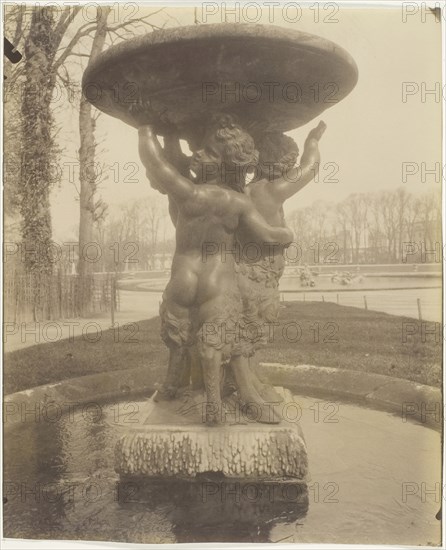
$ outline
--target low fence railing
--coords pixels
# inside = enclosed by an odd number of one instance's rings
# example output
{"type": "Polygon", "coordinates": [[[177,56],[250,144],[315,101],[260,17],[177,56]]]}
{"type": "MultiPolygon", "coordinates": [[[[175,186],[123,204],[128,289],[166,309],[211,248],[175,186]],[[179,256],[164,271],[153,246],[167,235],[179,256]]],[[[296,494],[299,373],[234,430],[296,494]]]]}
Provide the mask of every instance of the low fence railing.
{"type": "Polygon", "coordinates": [[[81,278],[77,275],[59,273],[53,274],[24,274],[20,272],[5,272],[4,277],[4,321],[19,322],[24,322],[70,318],[98,314],[118,308],[118,299],[115,278],[115,273],[93,273],[81,278]]]}

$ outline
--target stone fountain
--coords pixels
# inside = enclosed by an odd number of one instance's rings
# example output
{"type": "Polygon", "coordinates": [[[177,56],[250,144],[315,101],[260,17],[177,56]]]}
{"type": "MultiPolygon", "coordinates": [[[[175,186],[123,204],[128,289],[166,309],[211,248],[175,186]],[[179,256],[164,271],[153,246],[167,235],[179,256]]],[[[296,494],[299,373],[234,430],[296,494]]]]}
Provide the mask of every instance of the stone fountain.
{"type": "Polygon", "coordinates": [[[320,158],[318,144],[326,125],[321,122],[308,134],[298,168],[296,162],[300,151],[294,141],[283,133],[306,124],[349,94],[357,82],[357,68],[351,56],[336,44],[316,36],[273,26],[234,24],[215,24],[156,31],[110,48],[88,67],[83,79],[83,94],[96,108],[139,129],[139,153],[152,187],[168,197],[170,214],[176,229],[176,252],[160,311],[163,339],[170,353],[166,379],[147,403],[139,424],[122,426],[123,433],[115,452],[115,466],[122,479],[173,480],[221,479],[244,482],[305,484],[309,470],[304,436],[293,414],[294,399],[290,392],[260,379],[256,371],[256,351],[265,341],[267,329],[277,322],[279,307],[278,283],[284,268],[283,252],[293,238],[283,219],[282,203],[314,178],[320,158]],[[179,139],[187,140],[193,158],[183,156],[179,139]],[[247,254],[247,248],[254,247],[258,255],[247,254]],[[160,134],[164,139],[163,149],[157,139],[160,134]],[[247,174],[251,174],[251,182],[246,186],[247,174]]]}

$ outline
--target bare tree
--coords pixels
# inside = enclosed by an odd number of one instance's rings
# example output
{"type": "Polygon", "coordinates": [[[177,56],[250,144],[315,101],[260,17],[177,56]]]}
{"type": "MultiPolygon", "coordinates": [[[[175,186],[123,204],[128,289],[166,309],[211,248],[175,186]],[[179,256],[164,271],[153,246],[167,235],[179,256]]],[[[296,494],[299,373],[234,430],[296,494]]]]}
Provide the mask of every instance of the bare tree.
{"type": "Polygon", "coordinates": [[[359,256],[359,252],[361,245],[361,238],[365,231],[367,215],[367,202],[364,198],[364,195],[355,193],[349,196],[344,202],[344,211],[351,230],[351,237],[352,257],[353,263],[359,263],[360,259],[359,256]]]}
{"type": "Polygon", "coordinates": [[[56,141],[56,126],[51,102],[57,81],[57,67],[64,53],[59,55],[62,42],[69,27],[79,11],[79,7],[60,8],[35,6],[29,9],[23,6],[17,6],[7,16],[9,29],[15,25],[14,46],[22,48],[23,60],[10,72],[8,84],[14,84],[19,91],[20,116],[16,139],[20,162],[18,171],[18,177],[8,178],[8,195],[11,191],[11,185],[16,186],[17,194],[16,206],[20,216],[23,267],[29,278],[33,304],[34,320],[38,320],[48,295],[51,282],[49,278],[53,270],[53,259],[51,254],[52,234],[50,207],[50,192],[52,184],[58,181],[54,169],[57,163],[59,153],[56,141]],[[30,16],[29,26],[25,25],[25,15],[30,16]]]}
{"type": "Polygon", "coordinates": [[[383,225],[383,219],[381,207],[380,193],[370,193],[363,196],[367,204],[367,220],[368,242],[368,252],[369,262],[376,263],[383,261],[383,250],[385,242],[385,236],[382,229],[383,225]]]}
{"type": "Polygon", "coordinates": [[[173,242],[166,240],[165,231],[161,243],[160,238],[165,222],[170,223],[166,204],[162,199],[156,196],[151,197],[144,200],[134,200],[122,205],[119,211],[108,215],[106,220],[96,224],[95,236],[104,250],[113,249],[114,253],[108,257],[118,260],[117,265],[113,267],[112,260],[105,260],[104,269],[115,269],[119,271],[135,268],[140,270],[151,269],[155,268],[155,259],[159,253],[173,252],[173,242]]]}
{"type": "MultiPolygon", "coordinates": [[[[52,272],[52,260],[50,253],[52,232],[49,197],[51,182],[55,180],[52,167],[57,161],[57,148],[55,140],[55,125],[51,104],[51,100],[57,77],[57,67],[63,54],[58,59],[57,54],[63,38],[72,20],[76,15],[80,8],[64,9],[57,18],[55,8],[35,6],[32,12],[29,30],[24,41],[24,58],[22,62],[23,78],[23,91],[21,109],[22,120],[21,129],[21,163],[22,173],[19,181],[20,201],[20,210],[23,222],[22,234],[23,246],[37,251],[25,255],[24,264],[27,271],[37,271],[47,273],[52,272]]],[[[17,26],[21,28],[20,11],[17,26]]]]}
{"type": "MultiPolygon", "coordinates": [[[[93,265],[83,253],[84,249],[93,238],[94,230],[94,224],[104,218],[107,210],[107,206],[102,199],[97,196],[101,176],[96,171],[96,153],[97,145],[95,137],[96,120],[99,115],[82,93],[80,100],[79,124],[80,136],[79,161],[79,189],[80,209],[79,232],[79,250],[78,273],[82,280],[86,278],[93,272],[93,265]]],[[[122,39],[120,30],[131,32],[134,26],[140,22],[148,29],[158,28],[148,20],[163,10],[155,10],[144,16],[130,19],[115,25],[109,24],[109,18],[111,11],[111,6],[97,6],[96,11],[96,19],[91,48],[88,58],[88,67],[94,62],[103,50],[107,37],[112,43],[117,39],[122,39]]],[[[89,296],[81,294],[79,306],[82,310],[88,306],[89,296]]],[[[72,55],[84,56],[83,52],[77,52],[72,55]]],[[[87,290],[88,285],[80,285],[87,290]]]]}
{"type": "MultiPolygon", "coordinates": [[[[79,156],[80,212],[79,235],[79,250],[78,273],[82,281],[93,272],[93,263],[88,261],[84,253],[86,247],[93,239],[94,222],[100,220],[105,214],[106,206],[101,200],[95,201],[95,195],[98,184],[98,179],[95,167],[95,160],[96,146],[94,133],[95,129],[95,119],[92,114],[92,106],[82,94],[80,100],[79,121],[80,141],[79,156]]],[[[102,6],[97,8],[96,25],[88,64],[92,63],[102,51],[105,42],[107,30],[107,20],[111,10],[111,6],[102,6]]],[[[78,308],[83,311],[87,308],[90,300],[89,286],[81,283],[80,288],[84,290],[78,296],[78,308]]]]}
{"type": "Polygon", "coordinates": [[[300,240],[308,249],[312,242],[322,242],[327,236],[327,226],[331,226],[331,235],[339,246],[343,263],[358,263],[363,260],[374,262],[394,262],[401,258],[401,252],[404,240],[415,241],[417,230],[421,231],[427,249],[433,250],[441,240],[441,195],[438,190],[434,190],[415,198],[404,187],[393,191],[384,191],[351,195],[331,208],[319,200],[307,208],[294,211],[289,218],[289,223],[300,240]],[[360,257],[361,247],[364,251],[364,256],[360,257]],[[351,254],[347,253],[350,246],[351,254]]]}
{"type": "Polygon", "coordinates": [[[405,218],[405,234],[407,238],[408,242],[413,242],[415,238],[416,225],[419,219],[420,209],[419,203],[419,199],[417,199],[412,196],[410,196],[407,204],[405,218]]]}
{"type": "Polygon", "coordinates": [[[349,220],[348,216],[347,209],[344,202],[336,204],[335,213],[339,225],[342,238],[343,264],[347,264],[349,261],[347,254],[347,241],[350,237],[349,224],[349,220]]]}
{"type": "Polygon", "coordinates": [[[404,233],[406,226],[407,228],[406,220],[407,220],[409,204],[411,199],[411,196],[404,188],[400,187],[395,192],[396,223],[396,239],[397,237],[395,260],[399,260],[401,258],[404,233]]]}
{"type": "MultiPolygon", "coordinates": [[[[86,57],[84,40],[91,41],[91,58],[95,58],[103,48],[106,35],[112,41],[123,38],[122,34],[136,22],[144,23],[161,9],[155,10],[141,17],[109,25],[108,18],[111,8],[106,6],[97,6],[97,20],[77,25],[77,17],[81,7],[41,6],[14,6],[7,15],[8,32],[15,46],[20,48],[24,54],[23,60],[9,72],[9,86],[16,84],[23,90],[19,95],[20,123],[18,132],[10,123],[9,128],[17,134],[19,170],[8,170],[13,176],[7,178],[8,211],[19,213],[21,218],[21,239],[26,250],[24,266],[27,272],[51,275],[53,266],[51,252],[52,232],[50,206],[50,192],[52,184],[59,181],[55,176],[59,154],[56,138],[57,129],[54,117],[54,106],[50,103],[58,81],[70,89],[73,84],[66,65],[70,56],[86,57]],[[30,17],[29,25],[24,22],[30,17]]],[[[81,242],[89,242],[92,234],[92,221],[99,219],[106,209],[105,204],[94,196],[98,185],[94,171],[95,144],[94,137],[94,119],[89,105],[83,102],[80,109],[81,146],[80,151],[81,163],[80,172],[82,180],[80,187],[81,201],[81,242]]]]}
{"type": "Polygon", "coordinates": [[[397,227],[397,219],[396,198],[393,192],[385,191],[379,195],[378,202],[382,217],[382,226],[386,241],[387,255],[387,261],[390,262],[395,261],[396,257],[397,227]]]}
{"type": "Polygon", "coordinates": [[[419,200],[419,216],[424,236],[425,248],[432,250],[436,245],[436,243],[441,243],[441,192],[431,191],[423,194],[419,200]]]}

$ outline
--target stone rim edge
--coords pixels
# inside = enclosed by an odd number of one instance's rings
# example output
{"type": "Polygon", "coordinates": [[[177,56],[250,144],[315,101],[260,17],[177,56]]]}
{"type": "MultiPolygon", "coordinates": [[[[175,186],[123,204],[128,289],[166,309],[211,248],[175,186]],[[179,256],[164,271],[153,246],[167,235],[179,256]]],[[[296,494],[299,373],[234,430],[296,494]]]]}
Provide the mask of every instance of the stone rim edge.
{"type": "MultiPolygon", "coordinates": [[[[353,400],[378,410],[386,410],[402,415],[404,403],[412,403],[417,410],[410,417],[426,426],[442,432],[442,389],[399,378],[379,374],[310,365],[289,365],[277,363],[260,363],[258,371],[261,377],[267,375],[270,382],[275,385],[297,388],[303,393],[330,396],[343,400],[353,400]],[[440,409],[440,419],[430,413],[439,403],[440,409]]],[[[91,403],[103,403],[117,399],[132,398],[149,394],[154,391],[153,383],[147,383],[147,367],[132,368],[74,378],[32,388],[4,396],[3,417],[3,426],[5,430],[27,420],[22,420],[22,407],[29,411],[38,404],[42,407],[51,403],[55,403],[60,406],[63,412],[67,412],[71,407],[91,403]]],[[[29,422],[36,422],[28,412],[29,422]]]]}

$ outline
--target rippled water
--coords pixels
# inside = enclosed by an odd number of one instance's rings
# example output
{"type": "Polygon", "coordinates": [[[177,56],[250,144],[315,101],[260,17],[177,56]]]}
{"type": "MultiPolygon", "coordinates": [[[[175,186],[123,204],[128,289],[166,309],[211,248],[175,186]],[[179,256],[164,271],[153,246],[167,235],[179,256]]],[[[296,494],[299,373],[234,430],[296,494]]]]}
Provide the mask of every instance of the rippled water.
{"type": "Polygon", "coordinates": [[[203,480],[200,484],[154,482],[144,486],[119,479],[113,468],[113,450],[119,432],[114,424],[118,418],[139,421],[137,412],[142,403],[108,405],[102,408],[88,407],[57,420],[23,424],[13,430],[5,429],[4,476],[6,503],[4,507],[4,537],[127,541],[141,543],[210,541],[233,542],[266,541],[426,545],[440,543],[440,522],[434,519],[440,505],[440,434],[421,425],[404,422],[397,416],[344,403],[329,404],[312,398],[300,397],[301,415],[300,422],[307,440],[311,477],[307,491],[294,487],[284,488],[234,486],[217,479],[203,480]]]}

